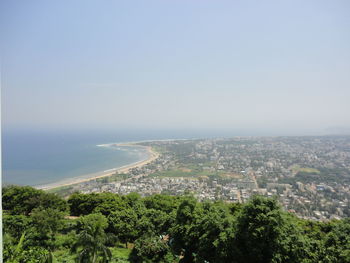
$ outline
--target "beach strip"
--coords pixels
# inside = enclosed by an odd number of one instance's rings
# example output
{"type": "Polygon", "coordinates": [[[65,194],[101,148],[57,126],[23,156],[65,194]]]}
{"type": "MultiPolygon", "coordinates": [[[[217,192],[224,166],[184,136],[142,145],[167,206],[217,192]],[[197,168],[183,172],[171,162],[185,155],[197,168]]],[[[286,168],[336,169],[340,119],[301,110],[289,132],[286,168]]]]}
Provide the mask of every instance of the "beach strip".
{"type": "Polygon", "coordinates": [[[147,159],[136,162],[117,168],[107,170],[100,172],[90,174],[72,178],[53,183],[48,184],[44,185],[35,186],[35,188],[44,190],[48,190],[60,187],[63,187],[73,185],[90,181],[114,175],[117,173],[119,174],[128,173],[132,169],[141,167],[154,161],[159,157],[159,153],[153,151],[152,147],[148,146],[136,145],[133,143],[117,143],[112,145],[121,146],[130,146],[134,147],[136,146],[146,148],[149,153],[149,157],[147,159]]]}

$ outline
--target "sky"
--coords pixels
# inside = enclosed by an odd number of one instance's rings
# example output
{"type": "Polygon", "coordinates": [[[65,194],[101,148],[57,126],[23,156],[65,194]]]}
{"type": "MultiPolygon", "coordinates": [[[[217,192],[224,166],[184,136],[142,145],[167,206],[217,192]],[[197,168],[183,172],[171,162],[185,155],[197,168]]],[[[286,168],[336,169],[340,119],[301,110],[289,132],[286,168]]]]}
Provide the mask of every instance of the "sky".
{"type": "Polygon", "coordinates": [[[337,0],[249,1],[176,0],[119,1],[115,0],[37,1],[2,0],[0,4],[2,117],[2,127],[12,129],[70,129],[74,130],[94,128],[101,129],[199,129],[267,131],[283,134],[320,134],[350,130],[350,2],[337,0]]]}

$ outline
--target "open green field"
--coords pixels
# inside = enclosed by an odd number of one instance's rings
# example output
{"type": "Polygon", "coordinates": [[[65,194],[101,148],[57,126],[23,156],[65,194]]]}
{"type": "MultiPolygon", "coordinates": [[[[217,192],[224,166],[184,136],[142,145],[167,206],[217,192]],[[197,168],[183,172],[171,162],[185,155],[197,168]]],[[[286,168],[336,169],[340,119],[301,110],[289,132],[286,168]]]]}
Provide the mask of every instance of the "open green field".
{"type": "Polygon", "coordinates": [[[320,171],[314,168],[306,167],[301,167],[298,165],[294,165],[292,168],[293,173],[295,173],[295,174],[299,172],[314,174],[320,174],[320,171]]]}
{"type": "MultiPolygon", "coordinates": [[[[124,248],[120,247],[113,247],[115,248],[110,248],[112,253],[112,259],[111,263],[119,263],[130,262],[128,259],[131,252],[131,249],[124,248]]],[[[69,250],[69,249],[64,250],[64,249],[60,250],[57,250],[53,253],[54,257],[54,262],[67,263],[76,263],[75,259],[76,255],[71,254],[69,250]]]]}
{"type": "Polygon", "coordinates": [[[63,196],[70,192],[71,190],[72,192],[73,186],[74,185],[69,185],[67,186],[62,186],[47,190],[47,192],[52,193],[59,194],[57,195],[63,196]]]}
{"type": "Polygon", "coordinates": [[[205,170],[203,171],[193,170],[186,168],[175,168],[177,169],[168,170],[154,173],[149,176],[156,177],[164,178],[175,177],[196,178],[201,177],[205,177],[222,176],[226,173],[222,171],[216,172],[205,170]]]}
{"type": "Polygon", "coordinates": [[[112,175],[96,179],[97,182],[104,183],[108,183],[115,182],[123,180],[124,180],[129,176],[126,174],[115,174],[113,175],[112,175]]]}

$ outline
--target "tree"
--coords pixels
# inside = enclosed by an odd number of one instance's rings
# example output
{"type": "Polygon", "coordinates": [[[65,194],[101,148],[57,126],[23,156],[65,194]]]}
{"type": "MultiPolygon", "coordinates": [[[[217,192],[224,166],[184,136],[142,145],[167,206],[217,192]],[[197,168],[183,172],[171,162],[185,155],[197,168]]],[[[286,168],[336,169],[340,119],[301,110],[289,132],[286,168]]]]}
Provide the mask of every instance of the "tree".
{"type": "Polygon", "coordinates": [[[9,186],[4,188],[2,197],[3,205],[3,209],[9,213],[13,215],[29,215],[33,209],[38,207],[47,208],[55,207],[55,209],[62,211],[67,211],[68,207],[67,202],[58,196],[54,194],[45,192],[28,186],[9,186]]]}
{"type": "Polygon", "coordinates": [[[10,236],[9,235],[5,235],[4,238],[5,239],[4,246],[4,260],[5,260],[10,263],[15,263],[21,255],[23,252],[23,245],[25,236],[25,232],[24,231],[20,238],[17,245],[13,245],[13,242],[10,236]]]}
{"type": "Polygon", "coordinates": [[[70,210],[70,214],[74,216],[86,215],[90,214],[94,210],[98,203],[97,194],[85,194],[77,193],[78,192],[74,193],[69,197],[68,202],[70,210]]]}
{"type": "Polygon", "coordinates": [[[176,258],[171,252],[170,248],[168,245],[166,240],[160,236],[152,234],[148,234],[138,238],[135,242],[134,247],[130,255],[130,261],[134,263],[147,263],[160,262],[165,263],[170,262],[168,263],[173,263],[176,258]]]}
{"type": "MultiPolygon", "coordinates": [[[[203,203],[201,209],[198,209],[197,215],[195,217],[196,219],[193,231],[197,232],[198,239],[197,243],[198,247],[196,253],[196,260],[199,262],[209,261],[207,262],[232,262],[232,260],[229,256],[231,249],[228,245],[230,240],[232,240],[234,233],[234,228],[235,218],[230,213],[230,211],[226,205],[218,202],[219,203],[203,203]]],[[[197,242],[194,239],[193,242],[197,242]]]]}
{"type": "Polygon", "coordinates": [[[43,242],[37,244],[49,248],[53,248],[54,246],[55,236],[57,232],[63,228],[64,224],[64,213],[58,210],[51,208],[44,209],[38,208],[34,208],[30,216],[32,221],[32,230],[29,236],[32,240],[36,242],[43,241],[43,242]]]}
{"type": "Polygon", "coordinates": [[[9,215],[3,214],[3,224],[4,232],[8,234],[17,240],[20,240],[21,235],[29,228],[31,224],[31,220],[29,217],[22,215],[9,215]]]}
{"type": "Polygon", "coordinates": [[[31,202],[33,199],[38,197],[43,194],[43,191],[35,189],[31,187],[27,186],[23,187],[19,186],[9,186],[4,188],[3,187],[2,197],[3,209],[8,211],[9,213],[14,214],[20,215],[21,214],[28,215],[32,209],[36,207],[35,203],[31,202]]]}
{"type": "Polygon", "coordinates": [[[112,193],[100,193],[98,194],[97,195],[97,204],[94,210],[92,211],[95,213],[101,213],[106,217],[116,210],[122,210],[129,206],[127,205],[125,200],[120,195],[112,193]]]}
{"type": "Polygon", "coordinates": [[[149,222],[149,231],[156,233],[154,234],[163,235],[168,234],[169,229],[172,227],[175,221],[176,213],[172,212],[173,213],[168,214],[162,211],[153,209],[147,209],[142,217],[139,222],[140,227],[139,227],[141,232],[144,233],[146,232],[145,229],[142,229],[142,225],[140,224],[143,220],[149,222]]]}
{"type": "Polygon", "coordinates": [[[68,206],[67,201],[63,199],[56,194],[44,192],[38,196],[32,197],[28,202],[32,204],[36,208],[41,207],[45,209],[51,208],[55,208],[54,209],[65,213],[68,212],[68,206]]]}
{"type": "Polygon", "coordinates": [[[197,242],[192,241],[197,238],[197,234],[193,229],[192,227],[195,221],[195,210],[197,206],[197,200],[193,197],[186,197],[180,204],[177,210],[177,212],[174,226],[170,231],[171,240],[170,243],[172,248],[177,255],[183,254],[182,262],[193,262],[193,255],[197,250],[197,242]]]}
{"type": "Polygon", "coordinates": [[[122,197],[125,202],[126,206],[134,210],[137,215],[138,219],[142,219],[141,218],[147,210],[144,204],[141,199],[141,196],[137,193],[131,193],[122,197]]]}
{"type": "Polygon", "coordinates": [[[4,239],[3,245],[4,249],[3,252],[3,256],[4,262],[13,263],[53,263],[53,255],[42,247],[32,247],[25,249],[24,246],[26,235],[24,231],[19,239],[16,245],[14,241],[8,234],[5,234],[4,239]]]}
{"type": "Polygon", "coordinates": [[[72,248],[72,252],[80,251],[77,257],[77,262],[82,263],[95,263],[100,262],[105,263],[110,262],[111,258],[111,253],[109,249],[105,244],[107,243],[107,237],[104,230],[108,227],[107,219],[101,214],[90,214],[79,219],[78,224],[78,228],[79,228],[77,240],[72,248]]]}
{"type": "Polygon", "coordinates": [[[171,229],[170,236],[172,237],[171,244],[177,254],[182,253],[182,258],[181,262],[233,262],[227,257],[229,249],[228,244],[232,238],[234,229],[234,218],[230,213],[228,206],[222,203],[211,203],[207,202],[193,204],[194,200],[189,199],[180,204],[175,222],[175,226],[171,229]]]}
{"type": "Polygon", "coordinates": [[[128,242],[132,242],[137,238],[138,234],[138,226],[137,228],[138,218],[136,213],[133,209],[129,208],[126,208],[126,209],[115,211],[111,213],[108,217],[108,221],[109,225],[108,227],[108,231],[114,234],[123,242],[127,245],[128,242]]]}
{"type": "Polygon", "coordinates": [[[324,258],[326,262],[337,262],[341,263],[350,262],[350,218],[345,219],[337,222],[333,222],[332,226],[332,230],[328,233],[325,239],[325,246],[326,248],[324,258]]]}
{"type": "Polygon", "coordinates": [[[143,201],[147,209],[153,209],[162,211],[166,213],[170,213],[174,211],[176,211],[181,201],[180,197],[173,196],[167,195],[157,194],[144,198],[143,201]]]}
{"type": "Polygon", "coordinates": [[[112,212],[120,209],[124,209],[127,205],[126,203],[119,195],[111,193],[97,193],[87,194],[73,193],[68,200],[68,202],[70,209],[71,215],[78,216],[83,215],[87,215],[93,213],[101,213],[106,216],[107,216],[112,212]]]}
{"type": "Polygon", "coordinates": [[[313,262],[309,253],[309,244],[307,239],[303,238],[301,230],[296,223],[294,218],[282,210],[278,203],[275,199],[267,198],[259,196],[254,196],[243,208],[242,212],[238,218],[237,229],[232,247],[236,255],[237,262],[257,263],[272,262],[313,262]]]}

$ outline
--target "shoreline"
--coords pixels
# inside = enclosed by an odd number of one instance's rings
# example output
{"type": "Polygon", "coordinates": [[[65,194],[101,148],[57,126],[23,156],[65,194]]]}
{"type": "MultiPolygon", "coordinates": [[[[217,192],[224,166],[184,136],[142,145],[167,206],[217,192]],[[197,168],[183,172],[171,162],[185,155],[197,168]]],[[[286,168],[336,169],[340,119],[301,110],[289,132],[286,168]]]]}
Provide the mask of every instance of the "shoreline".
{"type": "Polygon", "coordinates": [[[132,169],[141,167],[152,162],[158,158],[160,154],[154,151],[151,146],[136,145],[134,144],[138,142],[129,142],[125,143],[112,143],[98,146],[106,146],[108,145],[128,147],[141,147],[147,149],[149,156],[147,159],[142,160],[126,165],[116,168],[109,169],[104,171],[88,174],[83,175],[53,183],[42,185],[33,186],[34,188],[44,190],[50,190],[56,188],[74,185],[94,180],[101,178],[108,177],[116,174],[117,173],[128,173],[132,169]]]}

